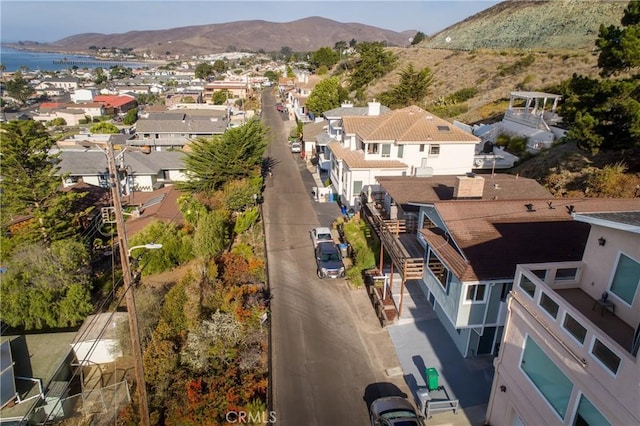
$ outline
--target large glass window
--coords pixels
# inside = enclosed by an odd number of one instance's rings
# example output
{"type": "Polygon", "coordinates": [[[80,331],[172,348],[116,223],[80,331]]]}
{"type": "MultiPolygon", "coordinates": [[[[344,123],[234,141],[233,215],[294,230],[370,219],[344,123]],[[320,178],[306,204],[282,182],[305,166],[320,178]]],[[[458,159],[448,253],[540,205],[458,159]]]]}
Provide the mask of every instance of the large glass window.
{"type": "Polygon", "coordinates": [[[367,153],[370,154],[377,154],[379,151],[379,144],[375,143],[371,143],[367,144],[367,153]]]}
{"type": "Polygon", "coordinates": [[[609,347],[596,338],[592,350],[592,354],[606,367],[616,375],[621,361],[621,360],[609,347]]]}
{"type": "Polygon", "coordinates": [[[583,395],[581,395],[575,417],[573,421],[573,426],[611,426],[611,424],[587,398],[583,395]]]}
{"type": "Polygon", "coordinates": [[[390,157],[391,149],[391,144],[382,144],[381,155],[381,156],[386,158],[390,157]]]}
{"type": "Polygon", "coordinates": [[[570,315],[566,314],[564,319],[563,326],[565,330],[566,330],[575,338],[582,344],[584,343],[586,336],[587,331],[585,327],[580,324],[577,320],[570,315]]]}
{"type": "Polygon", "coordinates": [[[397,153],[397,157],[399,158],[403,158],[404,149],[404,145],[399,145],[398,148],[397,153]]]}
{"type": "Polygon", "coordinates": [[[363,185],[363,181],[354,181],[353,184],[353,194],[360,194],[362,190],[363,185]]]}
{"type": "Polygon", "coordinates": [[[576,280],[578,271],[577,268],[559,268],[556,272],[555,279],[558,281],[571,281],[576,280]]]}
{"type": "Polygon", "coordinates": [[[573,388],[573,384],[569,379],[544,352],[536,343],[535,341],[528,336],[526,340],[521,364],[521,368],[544,397],[560,416],[563,420],[566,415],[569,401],[573,388]]]}
{"type": "Polygon", "coordinates": [[[640,281],[640,263],[629,257],[621,253],[618,262],[610,290],[614,294],[630,305],[632,304],[638,289],[640,281]]]}

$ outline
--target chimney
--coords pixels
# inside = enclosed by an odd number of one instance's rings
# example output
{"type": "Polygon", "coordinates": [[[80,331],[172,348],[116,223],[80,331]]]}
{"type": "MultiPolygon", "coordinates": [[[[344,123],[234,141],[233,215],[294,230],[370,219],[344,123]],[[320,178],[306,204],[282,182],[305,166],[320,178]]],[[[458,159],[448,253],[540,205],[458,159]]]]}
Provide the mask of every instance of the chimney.
{"type": "Polygon", "coordinates": [[[481,198],[483,194],[484,184],[484,177],[471,174],[466,176],[460,176],[456,177],[456,181],[454,189],[453,198],[458,199],[481,198]]]}
{"type": "Polygon", "coordinates": [[[351,108],[353,107],[353,103],[349,102],[350,101],[346,101],[341,104],[341,107],[346,108],[351,108]]]}
{"type": "Polygon", "coordinates": [[[380,110],[381,104],[374,99],[372,102],[368,102],[368,116],[379,116],[380,114],[380,110]]]}

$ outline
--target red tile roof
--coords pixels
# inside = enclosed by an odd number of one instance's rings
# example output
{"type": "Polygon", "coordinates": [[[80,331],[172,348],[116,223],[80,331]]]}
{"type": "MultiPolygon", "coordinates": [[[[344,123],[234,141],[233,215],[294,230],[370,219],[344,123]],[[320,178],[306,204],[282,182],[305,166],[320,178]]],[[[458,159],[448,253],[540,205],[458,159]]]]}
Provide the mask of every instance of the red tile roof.
{"type": "Polygon", "coordinates": [[[98,95],[93,98],[93,101],[96,102],[103,103],[107,107],[113,107],[117,108],[135,101],[135,98],[125,95],[98,95]]]}

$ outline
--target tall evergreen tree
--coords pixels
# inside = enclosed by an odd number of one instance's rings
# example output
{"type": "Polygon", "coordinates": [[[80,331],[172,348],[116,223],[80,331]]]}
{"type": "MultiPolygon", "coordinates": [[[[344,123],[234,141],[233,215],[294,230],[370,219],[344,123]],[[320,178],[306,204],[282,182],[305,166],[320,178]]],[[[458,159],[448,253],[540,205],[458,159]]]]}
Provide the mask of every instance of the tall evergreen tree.
{"type": "Polygon", "coordinates": [[[331,77],[321,81],[316,85],[307,99],[306,106],[308,110],[319,116],[326,111],[339,107],[348,97],[348,93],[341,85],[340,80],[336,77],[331,77]]]}
{"type": "Polygon", "coordinates": [[[74,204],[86,194],[77,192],[65,192],[58,190],[64,176],[59,175],[59,154],[51,154],[50,150],[54,144],[41,122],[29,121],[13,120],[0,125],[1,138],[0,153],[2,160],[2,179],[0,183],[0,199],[1,204],[0,215],[4,228],[11,221],[19,216],[30,216],[34,219],[29,220],[15,232],[14,238],[21,240],[36,241],[41,240],[48,243],[75,235],[81,230],[76,226],[77,220],[84,212],[74,211],[74,204]]]}
{"type": "Polygon", "coordinates": [[[210,192],[221,188],[228,181],[259,175],[263,156],[267,143],[267,130],[258,119],[252,119],[241,126],[229,129],[222,135],[209,138],[198,138],[191,143],[191,151],[187,155],[184,161],[189,179],[185,182],[180,182],[176,185],[182,190],[197,192],[210,192]]]}

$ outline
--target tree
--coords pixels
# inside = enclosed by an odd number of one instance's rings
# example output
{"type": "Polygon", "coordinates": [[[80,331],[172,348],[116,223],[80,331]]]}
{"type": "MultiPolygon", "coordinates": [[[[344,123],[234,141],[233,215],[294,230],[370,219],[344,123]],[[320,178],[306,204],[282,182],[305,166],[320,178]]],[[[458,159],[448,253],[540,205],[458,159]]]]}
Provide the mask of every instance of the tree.
{"type": "Polygon", "coordinates": [[[215,72],[219,74],[225,72],[228,68],[226,62],[221,59],[218,59],[213,63],[212,68],[215,72]]]}
{"type": "Polygon", "coordinates": [[[411,46],[417,45],[418,44],[423,41],[426,37],[425,34],[419,31],[414,35],[414,36],[411,41],[411,46]]]}
{"type": "Polygon", "coordinates": [[[89,255],[83,244],[72,239],[55,241],[48,247],[43,242],[29,243],[18,246],[7,263],[7,271],[4,276],[0,290],[2,301],[1,320],[13,327],[22,327],[28,330],[75,326],[82,322],[93,309],[90,300],[90,291],[91,285],[88,266],[89,255]]]}
{"type": "Polygon", "coordinates": [[[331,77],[321,81],[316,85],[307,99],[306,106],[308,110],[319,116],[326,111],[340,106],[342,102],[348,99],[348,94],[345,88],[342,87],[340,80],[336,77],[331,77]]]}
{"type": "Polygon", "coordinates": [[[210,64],[206,63],[199,63],[195,68],[194,74],[196,78],[204,80],[207,80],[210,76],[214,74],[214,70],[212,66],[210,64]]]}
{"type": "Polygon", "coordinates": [[[212,95],[212,99],[211,100],[214,105],[224,105],[228,99],[229,99],[231,94],[228,90],[225,89],[223,90],[214,91],[212,95]]]}
{"type": "Polygon", "coordinates": [[[385,105],[402,107],[410,105],[415,105],[425,97],[434,78],[430,68],[426,67],[417,72],[411,62],[400,73],[400,81],[397,85],[393,86],[391,90],[381,95],[381,100],[385,105]]]}
{"type": "Polygon", "coordinates": [[[575,141],[581,149],[596,153],[601,150],[622,149],[640,147],[640,77],[637,73],[627,78],[607,79],[626,71],[631,72],[640,65],[640,4],[631,0],[621,20],[625,28],[611,26],[607,28],[602,27],[596,44],[602,49],[598,60],[602,80],[575,75],[569,80],[561,84],[557,91],[563,95],[564,102],[559,111],[568,128],[566,139],[575,141]]]}
{"type": "Polygon", "coordinates": [[[117,126],[111,123],[105,122],[101,122],[97,124],[96,124],[90,128],[90,132],[96,134],[116,134],[120,133],[120,131],[117,126]]]}
{"type": "Polygon", "coordinates": [[[86,213],[74,209],[76,202],[84,197],[85,193],[70,191],[66,192],[58,191],[63,176],[58,175],[59,171],[60,154],[51,154],[50,149],[55,145],[41,122],[31,121],[15,121],[0,123],[2,142],[0,146],[0,155],[2,159],[2,178],[0,185],[1,208],[0,216],[4,225],[18,216],[30,215],[32,219],[28,220],[17,230],[12,230],[12,238],[30,241],[42,240],[46,243],[70,237],[79,232],[78,219],[86,213]]]}
{"type": "Polygon", "coordinates": [[[625,11],[621,20],[622,28],[612,25],[608,27],[601,25],[596,45],[600,50],[598,61],[601,76],[607,77],[621,73],[640,66],[640,2],[636,1],[630,1],[625,11]]]}
{"type": "Polygon", "coordinates": [[[196,256],[207,261],[217,257],[229,246],[231,231],[228,213],[223,210],[215,210],[204,215],[198,222],[194,236],[193,247],[196,256]]]}
{"type": "Polygon", "coordinates": [[[362,42],[355,47],[359,55],[355,68],[351,76],[350,90],[357,90],[364,87],[373,81],[382,77],[392,70],[397,58],[393,53],[385,50],[385,46],[379,42],[362,42]]]}
{"type": "Polygon", "coordinates": [[[292,50],[291,48],[287,46],[283,46],[280,50],[280,56],[286,59],[287,59],[291,56],[293,51],[292,50]]]}
{"type": "Polygon", "coordinates": [[[263,156],[267,141],[267,130],[258,118],[253,118],[241,126],[229,129],[224,134],[207,138],[197,138],[191,145],[191,152],[187,153],[184,161],[189,180],[177,183],[178,188],[185,191],[202,192],[211,192],[221,188],[225,183],[235,179],[259,175],[263,156]]]}
{"type": "Polygon", "coordinates": [[[340,58],[342,57],[342,53],[346,50],[348,46],[346,41],[339,41],[334,44],[334,49],[338,54],[340,58]]]}
{"type": "Polygon", "coordinates": [[[328,47],[323,47],[312,53],[309,63],[316,69],[322,66],[325,66],[330,69],[339,61],[340,57],[339,53],[328,47]]]}
{"type": "Polygon", "coordinates": [[[124,117],[123,118],[123,123],[126,125],[131,125],[135,123],[137,121],[138,117],[138,110],[137,108],[133,108],[129,110],[128,110],[124,117]]]}
{"type": "Polygon", "coordinates": [[[23,74],[19,71],[14,72],[14,78],[6,82],[6,91],[9,96],[18,101],[22,104],[25,104],[27,100],[35,91],[28,82],[28,81],[24,79],[23,74]]]}

